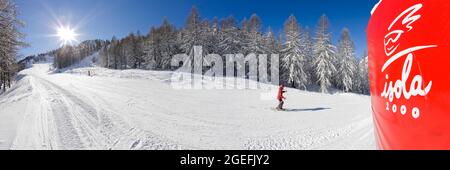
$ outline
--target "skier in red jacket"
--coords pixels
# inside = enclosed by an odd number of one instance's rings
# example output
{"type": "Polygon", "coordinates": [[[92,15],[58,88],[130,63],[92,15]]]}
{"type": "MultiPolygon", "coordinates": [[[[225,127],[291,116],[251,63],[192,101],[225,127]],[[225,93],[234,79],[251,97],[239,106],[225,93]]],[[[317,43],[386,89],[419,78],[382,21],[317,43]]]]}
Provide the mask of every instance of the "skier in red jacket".
{"type": "Polygon", "coordinates": [[[284,91],[284,85],[280,85],[278,92],[277,100],[279,101],[279,104],[277,108],[275,109],[280,110],[284,110],[283,107],[284,103],[284,99],[287,99],[282,95],[287,91],[284,91]]]}

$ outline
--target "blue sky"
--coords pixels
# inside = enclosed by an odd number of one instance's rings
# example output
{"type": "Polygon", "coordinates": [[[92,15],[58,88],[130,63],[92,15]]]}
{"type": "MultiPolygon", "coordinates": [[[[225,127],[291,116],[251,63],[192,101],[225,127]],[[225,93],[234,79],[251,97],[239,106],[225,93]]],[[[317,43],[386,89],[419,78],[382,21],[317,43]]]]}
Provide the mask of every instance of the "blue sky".
{"type": "Polygon", "coordinates": [[[261,18],[265,28],[271,26],[276,33],[281,32],[283,24],[290,14],[294,14],[302,26],[307,26],[311,29],[315,28],[319,18],[322,14],[326,14],[330,19],[333,36],[333,42],[336,42],[343,27],[348,27],[355,43],[357,55],[360,56],[367,48],[365,33],[367,23],[370,17],[370,12],[373,6],[379,0],[17,0],[18,6],[21,13],[19,17],[27,24],[21,30],[27,35],[25,39],[31,46],[20,50],[21,54],[25,56],[49,51],[55,49],[60,45],[58,38],[49,35],[55,34],[58,21],[65,25],[70,25],[76,28],[80,41],[91,39],[109,39],[114,35],[121,38],[132,32],[139,31],[146,34],[151,26],[156,26],[161,24],[163,17],[167,17],[171,23],[178,27],[182,27],[193,5],[197,6],[202,18],[212,19],[214,17],[222,18],[232,15],[238,19],[249,18],[251,14],[255,13],[261,18]]]}

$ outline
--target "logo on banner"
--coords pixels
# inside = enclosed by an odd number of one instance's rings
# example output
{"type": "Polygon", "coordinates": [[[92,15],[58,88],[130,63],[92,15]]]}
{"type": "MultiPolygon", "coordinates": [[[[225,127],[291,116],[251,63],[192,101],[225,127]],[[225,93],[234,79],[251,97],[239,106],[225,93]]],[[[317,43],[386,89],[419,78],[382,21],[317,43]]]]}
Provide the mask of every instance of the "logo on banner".
{"type": "MultiPolygon", "coordinates": [[[[381,96],[387,100],[386,105],[386,110],[395,113],[399,113],[403,115],[410,115],[415,119],[420,118],[420,108],[416,106],[408,106],[403,104],[399,104],[396,100],[404,99],[409,100],[415,97],[428,95],[432,87],[432,80],[425,82],[422,75],[419,73],[410,73],[414,62],[414,58],[418,57],[415,52],[437,47],[437,45],[428,44],[409,47],[402,50],[399,49],[401,42],[401,38],[409,32],[414,31],[414,23],[421,19],[420,11],[424,5],[420,4],[417,4],[412,6],[401,13],[390,25],[384,39],[384,51],[388,59],[384,64],[381,71],[385,76],[385,82],[384,89],[381,96]],[[401,72],[401,78],[396,80],[390,78],[389,73],[385,71],[395,62],[404,62],[402,70],[396,70],[401,72]],[[397,29],[394,29],[394,25],[397,29]]],[[[393,72],[394,70],[390,68],[389,72],[393,72]]]]}

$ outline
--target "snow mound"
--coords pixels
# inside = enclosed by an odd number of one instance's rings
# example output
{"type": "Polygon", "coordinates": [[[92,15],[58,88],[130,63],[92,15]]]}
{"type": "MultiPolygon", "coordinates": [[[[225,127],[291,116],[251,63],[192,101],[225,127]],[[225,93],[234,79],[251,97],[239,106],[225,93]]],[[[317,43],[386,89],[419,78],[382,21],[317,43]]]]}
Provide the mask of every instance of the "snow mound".
{"type": "Polygon", "coordinates": [[[0,95],[0,150],[9,149],[11,146],[17,134],[17,132],[20,122],[24,121],[23,116],[29,114],[28,106],[34,102],[31,96],[33,92],[33,89],[30,82],[30,78],[22,74],[19,74],[15,84],[14,83],[13,87],[6,92],[0,95]]]}

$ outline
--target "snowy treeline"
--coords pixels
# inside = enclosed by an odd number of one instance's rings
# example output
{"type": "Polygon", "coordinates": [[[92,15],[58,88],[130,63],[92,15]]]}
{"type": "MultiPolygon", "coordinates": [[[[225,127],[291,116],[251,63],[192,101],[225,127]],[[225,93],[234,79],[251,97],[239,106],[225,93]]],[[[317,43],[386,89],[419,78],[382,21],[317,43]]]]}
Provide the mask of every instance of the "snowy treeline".
{"type": "Polygon", "coordinates": [[[17,19],[17,10],[15,2],[12,0],[0,0],[0,89],[6,90],[6,88],[11,86],[11,79],[18,70],[18,65],[14,63],[16,58],[17,52],[19,47],[25,45],[20,39],[24,36],[18,31],[18,27],[22,26],[22,22],[17,19]]]}
{"type": "Polygon", "coordinates": [[[52,52],[54,57],[55,57],[54,62],[54,66],[57,68],[64,68],[76,63],[77,63],[82,60],[86,57],[89,56],[98,51],[104,46],[105,46],[105,42],[101,40],[89,40],[83,42],[78,45],[74,46],[70,45],[65,45],[62,47],[52,52]]]}
{"type": "MultiPolygon", "coordinates": [[[[175,69],[170,66],[172,57],[176,54],[184,53],[193,58],[194,46],[203,46],[203,56],[210,54],[218,54],[222,56],[225,64],[225,54],[242,54],[247,55],[251,53],[260,54],[268,54],[268,61],[270,61],[270,54],[280,54],[280,81],[290,87],[309,90],[316,90],[325,93],[334,88],[347,92],[368,93],[367,66],[366,54],[359,61],[355,55],[354,45],[350,37],[350,31],[344,27],[337,46],[333,45],[329,28],[329,21],[325,15],[321,16],[312,36],[309,28],[301,26],[295,16],[291,15],[284,24],[283,32],[278,35],[274,33],[270,27],[263,28],[261,19],[255,13],[248,19],[243,19],[240,23],[232,16],[226,18],[209,20],[202,19],[194,6],[183,28],[176,28],[165,18],[161,26],[151,28],[148,34],[132,33],[122,39],[113,38],[105,42],[100,51],[100,62],[102,66],[114,69],[143,69],[162,70],[175,69]]],[[[192,65],[195,63],[183,63],[192,65]]]]}

